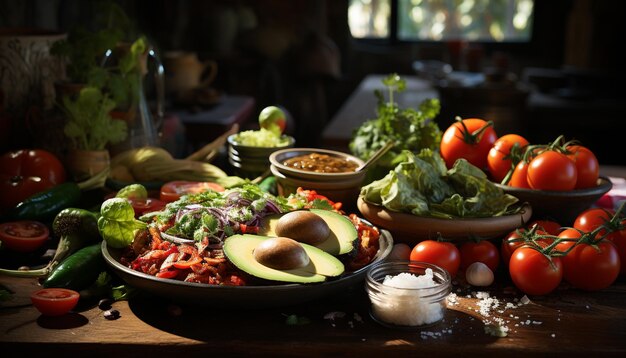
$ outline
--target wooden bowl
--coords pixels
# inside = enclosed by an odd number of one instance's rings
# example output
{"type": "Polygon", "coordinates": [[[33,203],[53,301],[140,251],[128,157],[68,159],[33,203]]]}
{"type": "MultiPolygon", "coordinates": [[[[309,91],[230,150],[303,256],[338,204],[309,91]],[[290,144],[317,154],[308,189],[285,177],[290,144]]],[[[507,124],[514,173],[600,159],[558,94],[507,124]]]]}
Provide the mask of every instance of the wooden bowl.
{"type": "Polygon", "coordinates": [[[417,216],[407,213],[389,211],[383,207],[367,203],[359,196],[357,203],[358,208],[364,217],[372,223],[391,232],[396,242],[404,242],[408,244],[414,244],[427,239],[436,239],[439,233],[445,239],[457,241],[463,241],[472,236],[476,236],[489,239],[501,236],[528,223],[532,215],[532,210],[529,204],[524,204],[520,213],[496,217],[483,218],[443,219],[417,216]]]}
{"type": "Polygon", "coordinates": [[[533,210],[534,217],[538,219],[552,219],[565,226],[571,226],[577,215],[595,203],[598,199],[612,188],[612,183],[607,177],[599,177],[596,187],[567,191],[552,191],[518,188],[499,184],[495,184],[507,193],[517,197],[520,201],[529,203],[533,210]]]}

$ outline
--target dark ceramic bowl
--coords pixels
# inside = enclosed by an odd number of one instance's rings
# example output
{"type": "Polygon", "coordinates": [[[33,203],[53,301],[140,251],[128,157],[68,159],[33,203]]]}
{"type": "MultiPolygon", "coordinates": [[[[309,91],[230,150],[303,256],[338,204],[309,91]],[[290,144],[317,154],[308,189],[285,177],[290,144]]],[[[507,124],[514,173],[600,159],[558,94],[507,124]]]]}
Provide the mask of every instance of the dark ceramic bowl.
{"type": "Polygon", "coordinates": [[[317,284],[279,284],[263,286],[219,286],[185,282],[177,280],[159,278],[128,268],[120,262],[121,250],[108,247],[106,242],[102,242],[102,253],[107,264],[126,282],[134,287],[152,294],[169,299],[176,302],[203,305],[210,305],[214,307],[227,307],[245,309],[257,309],[297,304],[340,293],[352,287],[363,284],[367,270],[373,265],[385,259],[391,251],[393,246],[393,240],[389,231],[381,230],[379,251],[372,262],[366,266],[356,271],[346,273],[337,279],[317,284]]]}
{"type": "Polygon", "coordinates": [[[530,204],[533,210],[534,217],[540,219],[552,219],[564,226],[571,226],[577,215],[592,206],[595,202],[612,188],[612,183],[607,177],[599,177],[596,187],[567,191],[550,191],[519,188],[498,184],[496,185],[501,188],[507,193],[516,197],[522,202],[526,202],[530,204]]]}

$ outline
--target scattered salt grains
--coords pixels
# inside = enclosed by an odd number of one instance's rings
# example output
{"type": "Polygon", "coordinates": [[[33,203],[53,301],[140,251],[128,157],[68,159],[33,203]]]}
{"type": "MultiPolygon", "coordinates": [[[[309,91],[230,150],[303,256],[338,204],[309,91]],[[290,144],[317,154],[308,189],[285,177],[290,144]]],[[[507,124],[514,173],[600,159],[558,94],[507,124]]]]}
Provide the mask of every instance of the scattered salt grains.
{"type": "Polygon", "coordinates": [[[345,317],[346,313],[344,312],[336,311],[332,311],[334,312],[330,312],[324,315],[324,319],[333,321],[337,318],[341,318],[345,317]]]}

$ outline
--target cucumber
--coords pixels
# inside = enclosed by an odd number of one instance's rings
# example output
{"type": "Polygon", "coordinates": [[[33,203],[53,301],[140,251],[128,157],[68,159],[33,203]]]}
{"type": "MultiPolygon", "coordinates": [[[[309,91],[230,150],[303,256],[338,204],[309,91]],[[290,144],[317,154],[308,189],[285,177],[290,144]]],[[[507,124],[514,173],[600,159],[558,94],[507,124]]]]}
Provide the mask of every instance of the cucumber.
{"type": "Polygon", "coordinates": [[[101,250],[101,243],[85,247],[75,252],[60,263],[51,273],[42,284],[43,287],[48,288],[53,287],[73,289],[79,291],[88,287],[97,279],[99,274],[105,269],[105,264],[101,250]]]}
{"type": "Polygon", "coordinates": [[[17,220],[29,220],[46,221],[53,218],[63,209],[77,204],[81,196],[81,191],[78,185],[73,182],[65,182],[47,190],[35,194],[21,202],[9,212],[9,216],[17,220]]]}

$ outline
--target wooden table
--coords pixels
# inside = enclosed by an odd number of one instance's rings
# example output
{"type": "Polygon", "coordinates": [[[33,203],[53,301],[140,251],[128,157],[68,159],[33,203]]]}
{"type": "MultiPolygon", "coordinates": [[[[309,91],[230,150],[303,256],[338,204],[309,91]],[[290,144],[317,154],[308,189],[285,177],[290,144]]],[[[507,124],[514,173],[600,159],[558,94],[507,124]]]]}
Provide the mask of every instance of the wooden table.
{"type": "Polygon", "coordinates": [[[500,299],[500,307],[489,310],[490,318],[479,314],[477,294],[470,289],[456,285],[456,304],[450,303],[443,322],[423,329],[400,330],[383,327],[368,317],[369,303],[361,284],[342,295],[295,306],[259,310],[254,308],[254,296],[246,309],[226,309],[208,304],[204,306],[181,305],[153,297],[144,296],[113,304],[122,316],[116,320],[106,320],[98,307],[85,308],[61,317],[53,318],[41,316],[33,306],[5,307],[9,305],[28,304],[28,294],[38,288],[36,280],[0,277],[0,283],[16,292],[16,299],[0,308],[0,346],[5,357],[6,352],[19,352],[20,356],[85,356],[96,357],[197,355],[244,356],[253,355],[274,356],[370,356],[393,355],[408,356],[501,355],[512,356],[558,355],[595,357],[612,355],[623,357],[626,353],[626,282],[623,278],[606,290],[589,293],[562,286],[556,292],[544,297],[532,297],[528,304],[519,304],[523,295],[509,286],[491,289],[491,295],[500,299]],[[498,337],[486,333],[486,322],[494,322],[498,316],[509,330],[507,337],[498,337]],[[289,325],[285,322],[290,314],[310,321],[301,325],[289,325]],[[507,303],[513,304],[516,308],[506,308],[507,303]]]}

